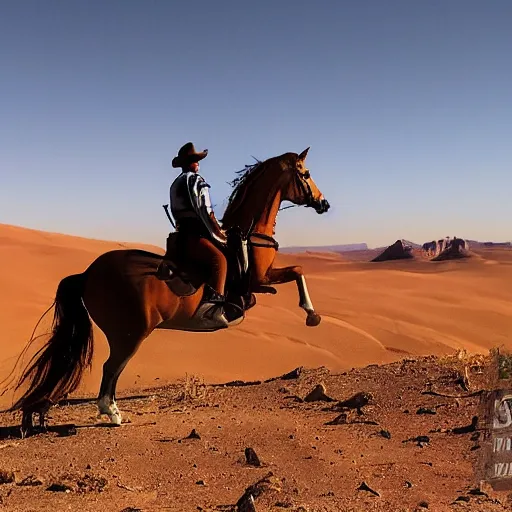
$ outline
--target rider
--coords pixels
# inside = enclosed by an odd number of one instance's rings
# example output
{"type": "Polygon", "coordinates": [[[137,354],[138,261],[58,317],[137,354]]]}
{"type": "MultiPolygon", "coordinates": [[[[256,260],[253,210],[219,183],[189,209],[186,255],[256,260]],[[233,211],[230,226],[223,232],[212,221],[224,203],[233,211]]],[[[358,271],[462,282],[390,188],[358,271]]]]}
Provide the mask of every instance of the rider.
{"type": "MultiPolygon", "coordinates": [[[[219,225],[212,208],[210,197],[208,189],[210,185],[199,175],[199,161],[207,157],[208,149],[197,153],[192,142],[188,142],[178,151],[178,155],[172,159],[172,167],[181,169],[181,174],[175,179],[170,188],[170,195],[171,211],[176,221],[179,239],[179,244],[188,259],[202,264],[212,272],[211,278],[205,286],[205,301],[222,305],[225,301],[224,291],[228,267],[226,258],[221,249],[226,243],[226,235],[219,225]]],[[[223,315],[222,310],[218,313],[223,315]]]]}

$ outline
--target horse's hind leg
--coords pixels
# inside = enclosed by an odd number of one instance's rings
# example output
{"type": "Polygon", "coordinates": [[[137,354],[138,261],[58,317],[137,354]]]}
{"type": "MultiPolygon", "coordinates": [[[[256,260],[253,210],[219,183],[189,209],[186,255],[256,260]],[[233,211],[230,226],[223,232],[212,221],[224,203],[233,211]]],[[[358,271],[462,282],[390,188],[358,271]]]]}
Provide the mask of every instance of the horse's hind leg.
{"type": "Polygon", "coordinates": [[[108,416],[113,424],[120,425],[122,420],[121,414],[115,400],[116,385],[120,375],[131,358],[132,358],[144,337],[134,338],[126,336],[122,337],[114,337],[110,336],[108,340],[110,347],[110,355],[103,367],[103,375],[97,403],[100,415],[104,414],[108,416]]]}

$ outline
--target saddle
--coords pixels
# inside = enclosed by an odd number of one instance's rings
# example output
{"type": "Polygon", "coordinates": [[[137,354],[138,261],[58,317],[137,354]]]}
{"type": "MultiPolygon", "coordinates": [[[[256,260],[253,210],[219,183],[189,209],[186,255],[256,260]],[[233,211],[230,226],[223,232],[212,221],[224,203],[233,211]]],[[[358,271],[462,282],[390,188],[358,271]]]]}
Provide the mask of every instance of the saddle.
{"type": "MultiPolygon", "coordinates": [[[[179,296],[189,296],[196,293],[197,289],[207,281],[209,269],[200,268],[191,263],[182,255],[179,245],[179,235],[176,231],[168,235],[166,243],[166,252],[156,272],[156,277],[164,281],[173,293],[179,296]]],[[[228,263],[228,273],[226,282],[227,300],[247,310],[248,301],[254,300],[249,296],[249,283],[250,277],[249,258],[246,241],[239,230],[230,230],[227,234],[227,248],[222,248],[228,263]]]]}

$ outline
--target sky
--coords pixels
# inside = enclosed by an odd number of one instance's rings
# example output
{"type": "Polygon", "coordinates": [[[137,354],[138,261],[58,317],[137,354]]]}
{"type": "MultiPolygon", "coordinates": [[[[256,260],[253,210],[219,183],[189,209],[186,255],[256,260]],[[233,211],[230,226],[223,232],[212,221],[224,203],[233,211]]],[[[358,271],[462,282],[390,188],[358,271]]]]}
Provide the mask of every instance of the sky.
{"type": "Polygon", "coordinates": [[[512,165],[512,3],[508,0],[479,1],[469,0],[372,0],[354,1],[310,0],[206,1],[138,0],[3,0],[0,4],[0,223],[96,238],[150,243],[163,247],[170,227],[162,206],[169,202],[169,186],[178,173],[169,164],[181,145],[192,140],[198,149],[210,150],[199,171],[211,185],[212,202],[220,219],[231,190],[228,181],[255,157],[261,160],[291,151],[298,153],[310,146],[307,162],[311,175],[332,206],[324,216],[304,208],[286,209],[279,214],[276,235],[281,245],[320,245],[365,242],[371,247],[387,245],[401,237],[418,243],[446,236],[495,241],[510,240],[512,165]]]}

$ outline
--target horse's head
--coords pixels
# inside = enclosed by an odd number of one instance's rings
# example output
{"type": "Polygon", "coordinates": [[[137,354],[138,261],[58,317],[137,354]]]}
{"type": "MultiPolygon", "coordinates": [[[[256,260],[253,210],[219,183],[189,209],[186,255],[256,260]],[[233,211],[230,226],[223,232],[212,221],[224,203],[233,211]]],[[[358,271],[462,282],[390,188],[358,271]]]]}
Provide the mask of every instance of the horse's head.
{"type": "Polygon", "coordinates": [[[289,201],[296,205],[303,205],[313,208],[319,214],[327,212],[330,206],[314,182],[305,164],[308,148],[299,155],[290,152],[258,162],[238,172],[239,176],[231,183],[234,188],[222,219],[222,226],[228,229],[237,226],[246,231],[263,219],[264,223],[274,222],[279,204],[283,201],[289,201]]]}
{"type": "Polygon", "coordinates": [[[288,160],[289,164],[287,172],[291,174],[290,179],[285,182],[282,192],[281,199],[289,201],[297,205],[304,205],[315,209],[319,215],[328,211],[330,207],[328,202],[313,180],[305,162],[309,147],[299,155],[288,160]]]}

